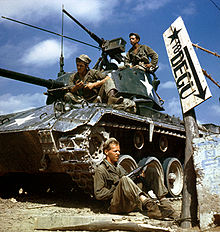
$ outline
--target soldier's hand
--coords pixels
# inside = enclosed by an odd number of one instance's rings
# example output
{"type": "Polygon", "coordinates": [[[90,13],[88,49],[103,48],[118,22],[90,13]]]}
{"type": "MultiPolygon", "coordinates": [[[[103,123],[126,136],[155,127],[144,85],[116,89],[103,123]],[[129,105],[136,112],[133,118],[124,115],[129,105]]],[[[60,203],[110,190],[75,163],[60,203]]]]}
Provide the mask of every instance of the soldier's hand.
{"type": "Polygon", "coordinates": [[[115,180],[117,181],[114,181],[114,186],[117,186],[119,182],[119,180],[115,180]]]}
{"type": "Polygon", "coordinates": [[[146,174],[145,176],[145,171],[142,171],[142,174],[141,172],[140,177],[144,177],[145,179],[146,174]]]}
{"type": "Polygon", "coordinates": [[[85,86],[85,88],[90,89],[90,90],[94,88],[95,86],[95,84],[93,83],[87,83],[85,86]]]}
{"type": "Polygon", "coordinates": [[[147,68],[150,68],[152,65],[150,62],[149,64],[145,64],[146,69],[147,68]]]}
{"type": "Polygon", "coordinates": [[[79,89],[83,88],[84,87],[84,83],[81,81],[79,80],[78,79],[73,87],[70,87],[70,91],[73,93],[77,91],[79,89]]]}
{"type": "Polygon", "coordinates": [[[84,83],[82,81],[78,80],[77,79],[75,86],[77,89],[77,90],[80,89],[84,87],[84,83]]]}

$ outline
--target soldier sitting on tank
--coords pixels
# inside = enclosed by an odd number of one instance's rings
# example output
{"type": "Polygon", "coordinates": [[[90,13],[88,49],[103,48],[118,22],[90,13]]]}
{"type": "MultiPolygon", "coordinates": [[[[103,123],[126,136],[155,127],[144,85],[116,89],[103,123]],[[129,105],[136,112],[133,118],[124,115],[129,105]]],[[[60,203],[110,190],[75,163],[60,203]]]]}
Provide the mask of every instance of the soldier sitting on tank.
{"type": "Polygon", "coordinates": [[[69,81],[69,85],[72,86],[69,90],[69,92],[65,94],[64,98],[66,102],[75,104],[76,103],[81,103],[85,100],[90,103],[95,102],[102,102],[106,100],[107,104],[119,104],[123,102],[123,97],[116,97],[117,90],[113,81],[110,77],[105,75],[99,71],[93,69],[89,69],[89,64],[91,60],[87,55],[83,54],[76,58],[77,72],[71,75],[69,81]]]}
{"type": "Polygon", "coordinates": [[[153,85],[155,92],[160,82],[154,73],[158,67],[157,65],[158,61],[158,55],[153,49],[146,45],[143,45],[139,44],[140,38],[139,34],[135,33],[130,33],[129,35],[130,43],[133,47],[127,52],[125,62],[125,66],[132,67],[140,69],[144,71],[148,71],[152,73],[154,77],[153,85]],[[150,58],[151,60],[148,59],[150,58]]]}
{"type": "Polygon", "coordinates": [[[110,213],[128,213],[135,210],[145,211],[148,217],[158,219],[160,219],[168,217],[173,219],[177,219],[177,214],[165,196],[168,192],[161,177],[155,168],[150,168],[141,176],[148,178],[144,178],[148,183],[148,184],[153,190],[157,196],[160,203],[159,205],[144,192],[130,177],[126,176],[126,171],[119,165],[117,163],[120,153],[120,146],[118,141],[114,138],[109,138],[104,144],[103,149],[106,157],[96,170],[94,178],[94,193],[97,200],[102,200],[110,203],[109,210],[110,213]]]}

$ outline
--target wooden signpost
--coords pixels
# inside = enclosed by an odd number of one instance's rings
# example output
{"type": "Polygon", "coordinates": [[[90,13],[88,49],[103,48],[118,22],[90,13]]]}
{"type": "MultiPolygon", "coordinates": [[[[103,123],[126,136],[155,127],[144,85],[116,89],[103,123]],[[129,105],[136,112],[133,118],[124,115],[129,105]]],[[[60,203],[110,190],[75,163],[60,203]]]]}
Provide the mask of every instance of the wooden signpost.
{"type": "Polygon", "coordinates": [[[209,89],[195,52],[184,24],[182,18],[178,17],[170,27],[165,31],[163,35],[169,59],[174,78],[176,83],[180,98],[183,115],[183,119],[185,124],[186,136],[185,158],[184,167],[184,184],[183,189],[182,212],[182,221],[181,225],[184,229],[198,224],[197,217],[197,206],[196,181],[196,177],[193,162],[193,153],[192,140],[199,136],[194,107],[211,97],[211,93],[209,89]]]}

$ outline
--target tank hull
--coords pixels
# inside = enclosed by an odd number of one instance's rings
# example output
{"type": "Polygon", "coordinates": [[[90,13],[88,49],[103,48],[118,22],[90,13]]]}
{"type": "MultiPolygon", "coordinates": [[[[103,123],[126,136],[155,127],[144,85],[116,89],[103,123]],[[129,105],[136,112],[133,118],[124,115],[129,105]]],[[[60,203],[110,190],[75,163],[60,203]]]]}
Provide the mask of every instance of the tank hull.
{"type": "Polygon", "coordinates": [[[114,137],[118,139],[121,145],[121,154],[130,156],[134,159],[136,163],[140,162],[143,158],[151,156],[156,157],[162,163],[167,157],[175,157],[183,163],[185,140],[185,131],[181,121],[177,119],[149,108],[145,108],[145,116],[138,115],[121,110],[117,110],[105,104],[92,104],[83,105],[75,105],[71,110],[59,115],[54,112],[53,104],[31,110],[9,115],[1,116],[2,125],[0,127],[0,175],[4,175],[12,173],[23,173],[37,175],[48,175],[48,173],[66,174],[70,176],[74,183],[87,192],[93,193],[93,175],[97,166],[101,163],[105,156],[104,155],[102,149],[104,141],[110,137],[114,137]]]}

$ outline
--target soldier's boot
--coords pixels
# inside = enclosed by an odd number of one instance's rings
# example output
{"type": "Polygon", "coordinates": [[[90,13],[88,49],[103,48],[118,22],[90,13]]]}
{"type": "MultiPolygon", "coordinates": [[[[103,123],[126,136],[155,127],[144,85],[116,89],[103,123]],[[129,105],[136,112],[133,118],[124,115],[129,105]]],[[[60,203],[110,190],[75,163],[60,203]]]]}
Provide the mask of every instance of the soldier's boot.
{"type": "Polygon", "coordinates": [[[153,76],[154,77],[152,83],[153,88],[156,92],[157,90],[157,89],[160,83],[160,81],[154,73],[153,76]]]}
{"type": "Polygon", "coordinates": [[[79,104],[83,102],[83,98],[80,96],[78,96],[69,92],[65,94],[64,97],[65,102],[71,104],[79,104]]]}
{"type": "Polygon", "coordinates": [[[123,102],[124,98],[122,96],[118,97],[116,97],[116,91],[115,89],[111,89],[108,94],[108,100],[107,104],[109,105],[114,104],[121,104],[123,102]]]}
{"type": "Polygon", "coordinates": [[[147,212],[146,213],[149,218],[156,219],[162,219],[163,217],[161,212],[158,206],[154,201],[150,199],[146,199],[143,203],[143,208],[147,210],[147,212]]]}
{"type": "Polygon", "coordinates": [[[159,208],[162,214],[163,218],[165,218],[178,219],[179,217],[178,213],[175,210],[171,205],[171,204],[167,198],[162,198],[160,201],[160,203],[159,208]]]}

